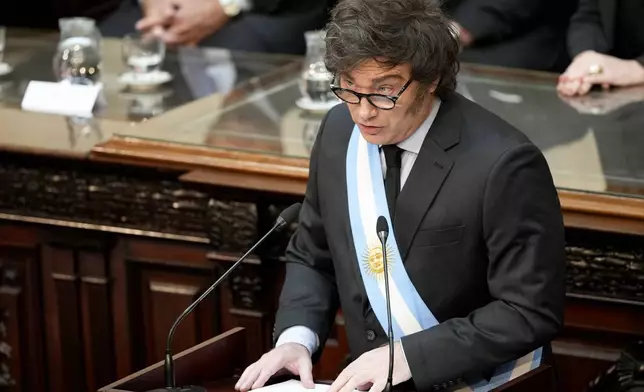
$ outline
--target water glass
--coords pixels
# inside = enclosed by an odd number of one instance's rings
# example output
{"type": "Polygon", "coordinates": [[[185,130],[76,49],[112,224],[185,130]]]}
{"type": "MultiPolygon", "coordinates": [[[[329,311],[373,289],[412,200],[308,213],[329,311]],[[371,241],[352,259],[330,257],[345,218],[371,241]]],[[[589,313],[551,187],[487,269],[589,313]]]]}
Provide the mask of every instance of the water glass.
{"type": "Polygon", "coordinates": [[[134,33],[123,36],[122,51],[123,60],[132,73],[147,73],[157,71],[162,65],[165,55],[165,43],[158,38],[153,36],[134,33]]]}
{"type": "Polygon", "coordinates": [[[3,63],[4,53],[6,41],[6,29],[4,26],[0,26],[0,64],[2,64],[3,63]]]}
{"type": "Polygon", "coordinates": [[[330,85],[333,77],[327,70],[324,62],[324,58],[326,50],[325,35],[324,31],[316,30],[318,31],[309,31],[305,32],[305,39],[307,47],[305,59],[299,82],[300,91],[303,96],[314,102],[324,103],[337,101],[337,99],[330,89],[330,85]]]}

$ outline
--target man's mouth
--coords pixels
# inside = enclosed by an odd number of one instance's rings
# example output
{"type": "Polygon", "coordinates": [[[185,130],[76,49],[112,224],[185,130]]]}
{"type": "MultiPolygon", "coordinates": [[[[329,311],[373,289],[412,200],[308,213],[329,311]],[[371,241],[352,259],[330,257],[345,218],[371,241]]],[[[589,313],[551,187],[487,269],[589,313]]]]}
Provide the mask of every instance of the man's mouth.
{"type": "Polygon", "coordinates": [[[380,132],[383,127],[371,126],[366,125],[362,124],[358,124],[358,126],[362,132],[370,135],[374,135],[380,132]]]}

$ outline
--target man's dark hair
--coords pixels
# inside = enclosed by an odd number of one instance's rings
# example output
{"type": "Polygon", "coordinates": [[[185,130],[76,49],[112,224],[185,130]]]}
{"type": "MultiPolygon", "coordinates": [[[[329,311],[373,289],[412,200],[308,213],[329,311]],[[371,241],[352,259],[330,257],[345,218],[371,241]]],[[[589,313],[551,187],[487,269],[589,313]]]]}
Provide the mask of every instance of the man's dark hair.
{"type": "Polygon", "coordinates": [[[456,88],[456,77],[459,67],[458,59],[459,43],[453,32],[449,21],[440,9],[440,4],[435,0],[340,0],[331,13],[331,19],[327,26],[325,63],[328,70],[335,75],[348,72],[366,60],[373,59],[391,67],[407,63],[411,65],[412,78],[426,87],[437,81],[436,94],[443,99],[456,88]]]}

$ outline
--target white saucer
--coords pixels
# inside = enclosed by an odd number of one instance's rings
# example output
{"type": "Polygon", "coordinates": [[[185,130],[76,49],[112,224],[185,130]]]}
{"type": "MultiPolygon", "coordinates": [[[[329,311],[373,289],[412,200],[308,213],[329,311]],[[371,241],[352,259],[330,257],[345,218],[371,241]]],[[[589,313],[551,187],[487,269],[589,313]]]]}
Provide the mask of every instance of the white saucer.
{"type": "Polygon", "coordinates": [[[125,72],[119,76],[119,82],[125,85],[136,88],[147,88],[159,86],[172,80],[172,75],[165,71],[156,71],[148,73],[141,73],[141,74],[130,72],[125,72]]]}
{"type": "Polygon", "coordinates": [[[301,97],[296,101],[296,105],[300,108],[306,110],[318,112],[325,112],[329,110],[333,107],[342,102],[342,101],[338,100],[323,102],[316,102],[311,100],[307,97],[301,97]]]}
{"type": "Polygon", "coordinates": [[[0,62],[0,76],[3,76],[8,74],[12,72],[13,70],[13,69],[8,63],[0,62]]]}

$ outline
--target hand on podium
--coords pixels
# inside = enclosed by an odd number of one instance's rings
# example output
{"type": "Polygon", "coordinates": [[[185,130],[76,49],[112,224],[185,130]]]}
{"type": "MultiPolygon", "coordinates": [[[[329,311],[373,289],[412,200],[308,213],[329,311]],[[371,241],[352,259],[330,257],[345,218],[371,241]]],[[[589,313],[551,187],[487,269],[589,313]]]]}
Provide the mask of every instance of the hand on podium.
{"type": "MultiPolygon", "coordinates": [[[[388,350],[388,346],[383,346],[367,352],[363,354],[344,369],[333,383],[327,392],[341,392],[357,390],[364,391],[379,392],[384,390],[387,383],[388,364],[389,360],[388,350]]],[[[394,351],[393,386],[411,379],[411,372],[404,356],[401,342],[394,342],[394,351]]]]}
{"type": "Polygon", "coordinates": [[[246,368],[236,385],[234,389],[244,392],[262,387],[268,380],[272,376],[280,370],[285,369],[295,375],[299,375],[303,386],[310,389],[315,387],[312,376],[312,364],[310,354],[307,348],[297,343],[286,343],[272,350],[265,354],[256,362],[246,368]]]}

